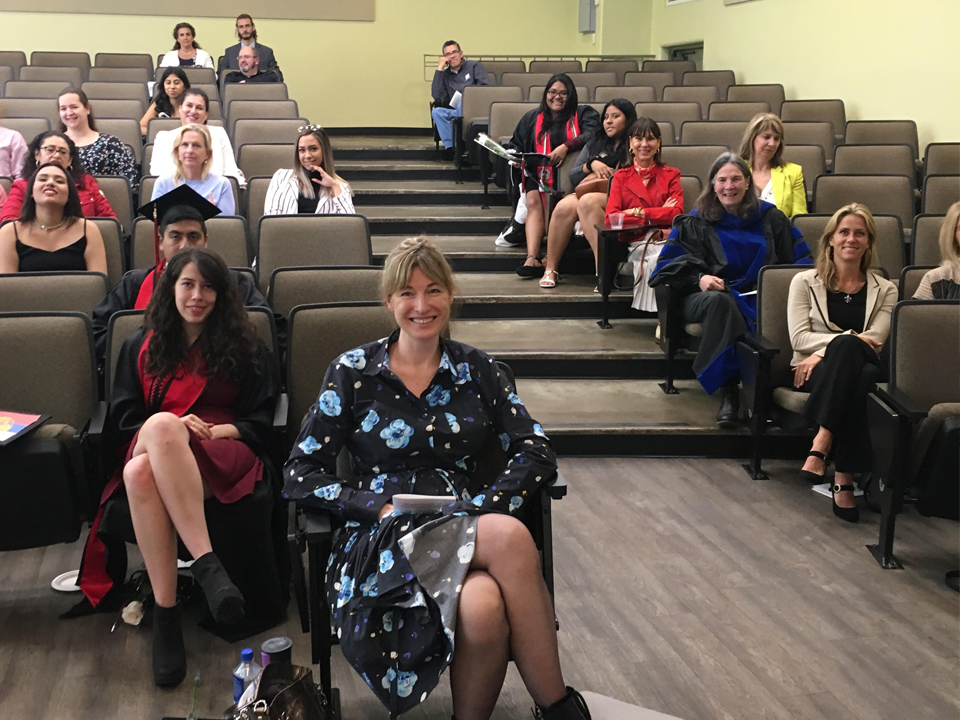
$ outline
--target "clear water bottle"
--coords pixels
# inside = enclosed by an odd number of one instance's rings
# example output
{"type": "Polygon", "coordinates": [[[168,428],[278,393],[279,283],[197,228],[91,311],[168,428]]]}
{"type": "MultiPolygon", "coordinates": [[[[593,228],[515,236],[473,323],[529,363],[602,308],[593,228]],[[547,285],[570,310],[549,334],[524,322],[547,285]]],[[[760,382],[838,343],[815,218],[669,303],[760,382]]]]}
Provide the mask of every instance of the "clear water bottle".
{"type": "Polygon", "coordinates": [[[241,652],[241,663],[237,666],[233,672],[233,682],[234,702],[238,703],[248,685],[255,680],[261,671],[261,667],[253,661],[253,650],[250,648],[244,648],[241,652]]]}

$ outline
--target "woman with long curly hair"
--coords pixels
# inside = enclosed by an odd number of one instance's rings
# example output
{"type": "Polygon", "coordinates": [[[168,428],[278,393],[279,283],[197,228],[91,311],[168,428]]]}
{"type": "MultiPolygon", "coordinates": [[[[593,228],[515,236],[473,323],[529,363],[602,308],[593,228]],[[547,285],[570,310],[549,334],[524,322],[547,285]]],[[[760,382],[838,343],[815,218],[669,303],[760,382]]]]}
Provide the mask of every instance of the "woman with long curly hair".
{"type": "Polygon", "coordinates": [[[177,536],[194,559],[191,570],[205,596],[212,618],[221,625],[236,623],[244,617],[245,599],[213,550],[204,512],[204,500],[213,497],[223,504],[232,504],[251,494],[264,476],[264,449],[269,437],[277,391],[274,364],[247,317],[236,285],[222,259],[207,250],[192,247],[177,254],[160,277],[146,312],[144,326],[125,340],[120,351],[108,417],[109,434],[122,451],[124,460],[107,485],[84,552],[79,585],[95,609],[112,586],[104,544],[98,533],[105,501],[125,491],[134,530],[154,595],[153,676],[157,686],[175,686],[186,676],[186,659],[177,592],[177,536]]]}

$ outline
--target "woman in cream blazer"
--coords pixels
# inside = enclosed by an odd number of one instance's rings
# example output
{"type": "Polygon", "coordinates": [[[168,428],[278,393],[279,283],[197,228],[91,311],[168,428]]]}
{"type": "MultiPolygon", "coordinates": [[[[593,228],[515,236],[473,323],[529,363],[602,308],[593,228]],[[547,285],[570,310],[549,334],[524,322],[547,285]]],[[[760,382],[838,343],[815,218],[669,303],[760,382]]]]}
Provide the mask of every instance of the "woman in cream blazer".
{"type": "Polygon", "coordinates": [[[867,396],[882,375],[879,353],[889,334],[892,310],[897,298],[896,286],[870,269],[875,261],[876,229],[872,213],[864,206],[855,203],[839,209],[828,223],[819,244],[814,269],[796,274],[791,283],[788,300],[788,324],[793,352],[794,387],[811,395],[803,410],[804,417],[820,426],[800,475],[801,479],[816,483],[823,481],[828,453],[836,465],[833,510],[840,519],[855,522],[860,518],[853,494],[853,473],[870,471],[872,464],[872,453],[866,420],[867,396]]]}
{"type": "Polygon", "coordinates": [[[275,172],[267,189],[263,215],[308,214],[355,214],[350,187],[336,173],[332,149],[328,136],[319,125],[310,125],[301,128],[297,139],[293,169],[281,169],[275,172]]]}
{"type": "Polygon", "coordinates": [[[739,153],[751,168],[757,193],[762,200],[773,203],[788,217],[807,213],[806,192],[801,166],[786,162],[782,159],[784,144],[784,129],[781,120],[773,113],[760,113],[751,120],[745,131],[739,153]]]}

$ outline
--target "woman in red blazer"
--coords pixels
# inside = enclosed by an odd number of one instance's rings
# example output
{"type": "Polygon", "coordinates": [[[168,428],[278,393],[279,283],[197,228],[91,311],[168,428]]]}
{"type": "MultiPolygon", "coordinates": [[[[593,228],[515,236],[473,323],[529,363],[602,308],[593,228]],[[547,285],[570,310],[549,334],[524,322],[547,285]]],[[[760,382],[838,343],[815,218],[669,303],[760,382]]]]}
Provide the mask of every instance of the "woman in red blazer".
{"type": "Polygon", "coordinates": [[[628,157],[632,164],[617,171],[613,176],[606,209],[606,221],[610,223],[612,213],[624,214],[623,227],[637,227],[637,232],[621,234],[621,239],[632,243],[630,259],[634,264],[635,276],[633,308],[646,311],[656,311],[654,292],[647,284],[666,234],[662,230],[670,227],[674,218],[683,212],[683,196],[680,170],[664,165],[660,157],[661,135],[658,122],[642,116],[630,127],[628,157]]]}
{"type": "Polygon", "coordinates": [[[88,174],[82,164],[76,146],[70,138],[58,131],[47,131],[40,134],[30,143],[23,167],[20,172],[20,179],[13,182],[6,201],[0,211],[0,223],[19,218],[27,189],[27,181],[39,166],[51,162],[59,164],[72,176],[78,192],[83,216],[88,218],[99,217],[117,218],[116,214],[101,191],[94,177],[88,174]]]}

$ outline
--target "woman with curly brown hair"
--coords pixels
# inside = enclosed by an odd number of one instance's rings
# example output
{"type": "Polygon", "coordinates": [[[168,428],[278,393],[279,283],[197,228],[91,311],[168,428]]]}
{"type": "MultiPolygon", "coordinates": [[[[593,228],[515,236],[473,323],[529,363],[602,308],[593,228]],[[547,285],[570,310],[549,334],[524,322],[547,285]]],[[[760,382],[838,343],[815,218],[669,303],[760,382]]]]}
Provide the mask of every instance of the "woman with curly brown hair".
{"type": "MultiPolygon", "coordinates": [[[[144,559],[156,603],[154,610],[153,674],[156,685],[174,686],[183,680],[187,668],[177,593],[177,536],[194,559],[191,570],[206,598],[213,620],[226,626],[244,617],[245,599],[212,549],[204,512],[204,500],[213,497],[226,505],[252,494],[264,475],[263,450],[271,429],[277,383],[267,351],[247,317],[236,285],[221,258],[205,249],[191,248],[176,254],[160,278],[146,311],[144,326],[127,338],[120,351],[107,425],[125,458],[104,491],[103,501],[125,490],[138,544],[144,559]]],[[[98,529],[103,513],[101,506],[85,549],[79,585],[94,608],[112,586],[98,529]]]]}

